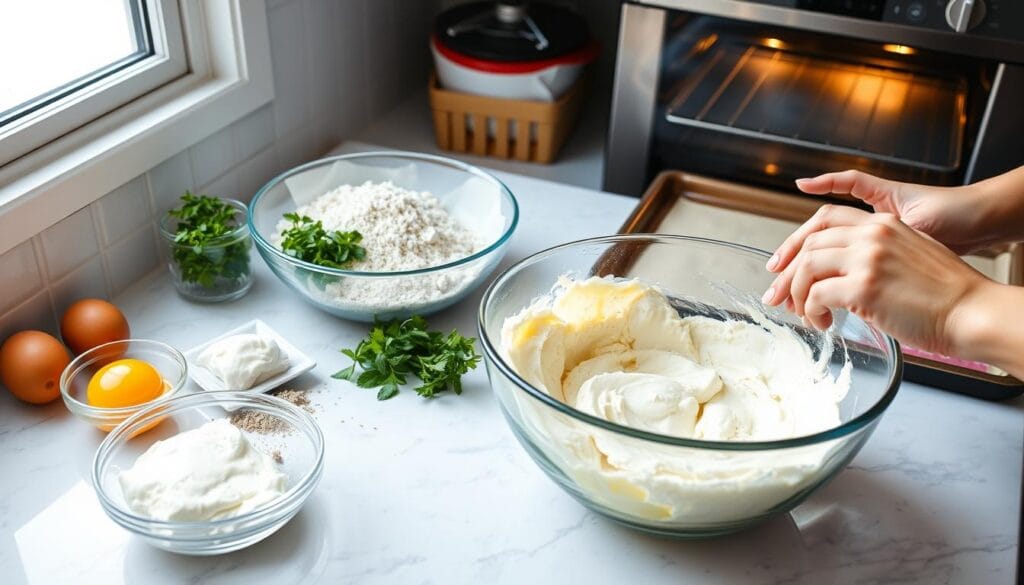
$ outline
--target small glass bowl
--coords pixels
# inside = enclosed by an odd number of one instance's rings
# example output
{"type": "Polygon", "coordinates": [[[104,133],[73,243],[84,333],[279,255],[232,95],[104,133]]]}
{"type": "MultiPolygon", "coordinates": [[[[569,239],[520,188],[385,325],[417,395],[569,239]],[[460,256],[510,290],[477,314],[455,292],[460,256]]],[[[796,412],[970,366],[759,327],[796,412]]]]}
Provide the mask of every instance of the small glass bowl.
{"type": "Polygon", "coordinates": [[[201,248],[180,244],[175,241],[177,229],[177,218],[166,213],[160,221],[159,230],[164,243],[163,250],[175,289],[186,298],[201,302],[218,302],[234,300],[243,297],[253,284],[254,276],[251,260],[252,241],[247,223],[248,207],[238,200],[220,199],[235,209],[238,227],[230,233],[212,240],[201,248]]]}
{"type": "Polygon", "coordinates": [[[213,391],[181,396],[149,407],[126,420],[107,436],[96,452],[92,470],[93,487],[106,514],[116,523],[153,546],[173,553],[202,556],[222,554],[239,550],[265,539],[286,524],[299,510],[316,487],[322,475],[324,462],[324,440],[321,430],[310,414],[285,400],[268,395],[234,391],[213,391]],[[124,500],[118,478],[121,471],[134,465],[137,458],[156,442],[198,427],[215,419],[227,417],[242,410],[250,410],[275,417],[288,432],[272,434],[261,434],[241,429],[248,441],[259,451],[273,455],[288,478],[288,489],[283,495],[261,507],[242,515],[217,520],[188,522],[156,520],[138,515],[130,510],[124,500]],[[141,430],[159,424],[152,432],[140,434],[141,430]]]}
{"type": "Polygon", "coordinates": [[[187,362],[180,351],[162,342],[144,339],[129,339],[106,343],[91,349],[77,356],[64,370],[60,378],[60,390],[64,403],[71,412],[86,422],[108,433],[126,419],[151,405],[166,401],[180,392],[187,380],[187,362]],[[114,360],[124,358],[134,358],[147,362],[155,368],[164,380],[165,391],[154,400],[132,406],[113,408],[96,407],[88,404],[86,394],[89,381],[100,368],[114,360]]]}

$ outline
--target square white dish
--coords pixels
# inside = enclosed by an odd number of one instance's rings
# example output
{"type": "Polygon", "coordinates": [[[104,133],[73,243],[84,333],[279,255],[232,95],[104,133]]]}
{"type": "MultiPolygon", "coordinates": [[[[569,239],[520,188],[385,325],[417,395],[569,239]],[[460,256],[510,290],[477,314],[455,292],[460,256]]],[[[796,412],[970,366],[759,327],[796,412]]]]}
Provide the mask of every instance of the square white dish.
{"type": "Polygon", "coordinates": [[[246,391],[263,393],[275,388],[314,368],[317,363],[298,349],[264,322],[257,318],[247,323],[188,350],[184,354],[188,364],[188,374],[202,389],[209,391],[223,390],[227,389],[216,375],[196,363],[198,356],[210,345],[228,337],[241,334],[256,334],[273,339],[287,356],[289,361],[288,369],[254,386],[246,391]]]}

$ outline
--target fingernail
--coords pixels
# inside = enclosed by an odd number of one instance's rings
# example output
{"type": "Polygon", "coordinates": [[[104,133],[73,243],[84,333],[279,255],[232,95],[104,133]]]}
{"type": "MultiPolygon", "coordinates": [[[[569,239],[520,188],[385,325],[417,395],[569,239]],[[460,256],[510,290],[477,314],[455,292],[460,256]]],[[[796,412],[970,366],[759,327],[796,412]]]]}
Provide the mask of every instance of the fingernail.
{"type": "Polygon", "coordinates": [[[762,297],[761,301],[766,304],[774,298],[775,294],[775,287],[769,287],[765,292],[762,297]]]}
{"type": "Polygon", "coordinates": [[[794,181],[799,185],[806,182],[810,180],[811,179],[805,178],[799,178],[794,181]]]}
{"type": "Polygon", "coordinates": [[[770,271],[774,269],[777,265],[779,261],[779,258],[777,254],[773,254],[771,258],[768,261],[766,265],[766,269],[770,271]]]}

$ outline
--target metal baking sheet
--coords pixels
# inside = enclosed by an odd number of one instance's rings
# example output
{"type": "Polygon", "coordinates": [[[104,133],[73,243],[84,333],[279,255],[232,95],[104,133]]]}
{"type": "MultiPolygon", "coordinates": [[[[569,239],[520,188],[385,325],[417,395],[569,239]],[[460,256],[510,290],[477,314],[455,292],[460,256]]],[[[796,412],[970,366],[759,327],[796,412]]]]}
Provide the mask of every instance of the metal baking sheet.
{"type": "MultiPolygon", "coordinates": [[[[773,250],[797,227],[814,213],[821,204],[821,200],[776,192],[675,171],[666,171],[656,178],[633,212],[620,229],[620,233],[657,233],[696,236],[737,243],[765,250],[773,250]]],[[[993,367],[983,364],[928,354],[908,348],[904,351],[907,379],[989,399],[1001,399],[1024,394],[1024,383],[993,367]]],[[[1024,257],[1019,246],[1013,246],[963,258],[973,266],[997,282],[1016,285],[1024,282],[1024,257]]],[[[671,258],[660,257],[656,251],[624,248],[603,260],[606,267],[622,274],[631,268],[671,264],[671,258]]]]}

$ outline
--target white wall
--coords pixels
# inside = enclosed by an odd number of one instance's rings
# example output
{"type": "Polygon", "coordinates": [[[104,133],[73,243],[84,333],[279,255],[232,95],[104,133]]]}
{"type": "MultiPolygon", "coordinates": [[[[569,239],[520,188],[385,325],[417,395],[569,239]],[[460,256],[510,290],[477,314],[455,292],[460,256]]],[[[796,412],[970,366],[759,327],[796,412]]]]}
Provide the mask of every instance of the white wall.
{"type": "Polygon", "coordinates": [[[57,318],[72,301],[85,297],[112,298],[146,274],[160,268],[156,222],[185,189],[248,201],[261,185],[281,171],[317,157],[395,105],[425,83],[429,59],[425,41],[438,0],[267,0],[276,97],[273,103],[152,168],[97,201],[0,256],[0,342],[16,330],[31,328],[56,332],[57,318]]]}

